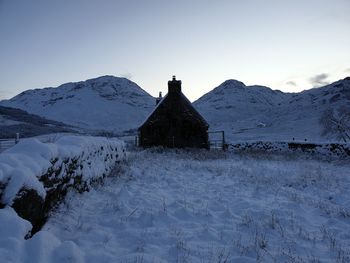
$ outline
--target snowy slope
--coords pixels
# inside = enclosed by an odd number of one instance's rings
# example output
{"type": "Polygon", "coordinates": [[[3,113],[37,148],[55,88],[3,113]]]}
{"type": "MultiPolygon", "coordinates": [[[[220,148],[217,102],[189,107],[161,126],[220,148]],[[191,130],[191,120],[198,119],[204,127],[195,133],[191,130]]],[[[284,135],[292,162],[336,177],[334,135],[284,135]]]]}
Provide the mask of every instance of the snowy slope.
{"type": "Polygon", "coordinates": [[[347,114],[350,116],[349,108],[350,100],[350,77],[326,86],[305,91],[298,93],[285,93],[260,86],[246,86],[241,82],[234,80],[230,80],[226,81],[210,92],[209,92],[193,103],[198,110],[211,125],[210,130],[225,130],[229,141],[262,140],[301,140],[316,141],[333,140],[341,140],[337,134],[324,134],[324,124],[319,121],[328,109],[332,109],[335,116],[347,114]]]}
{"type": "Polygon", "coordinates": [[[64,84],[56,88],[49,88],[30,90],[24,92],[7,101],[2,101],[0,104],[9,107],[19,108],[44,117],[84,128],[98,130],[120,131],[135,128],[143,121],[154,105],[154,99],[136,84],[125,78],[120,78],[112,76],[103,76],[98,78],[75,83],[70,83],[64,84]]]}

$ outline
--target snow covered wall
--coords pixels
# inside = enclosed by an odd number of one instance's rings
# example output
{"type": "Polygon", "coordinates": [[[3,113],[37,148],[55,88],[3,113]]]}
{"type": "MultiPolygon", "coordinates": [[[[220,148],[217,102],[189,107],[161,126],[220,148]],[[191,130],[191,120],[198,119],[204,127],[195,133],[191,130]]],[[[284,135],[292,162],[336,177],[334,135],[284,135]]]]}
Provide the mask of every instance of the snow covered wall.
{"type": "Polygon", "coordinates": [[[301,154],[305,153],[305,154],[317,156],[322,157],[330,157],[344,159],[350,158],[350,144],[332,143],[325,143],[319,144],[303,142],[279,142],[259,141],[254,142],[245,142],[233,144],[229,144],[229,150],[237,153],[242,152],[256,152],[279,153],[288,153],[292,154],[296,153],[301,154]]]}
{"type": "Polygon", "coordinates": [[[38,231],[45,222],[49,212],[58,202],[64,198],[69,188],[74,188],[80,192],[88,190],[91,184],[101,180],[112,171],[118,162],[124,160],[126,155],[124,143],[120,140],[97,137],[69,136],[65,136],[52,143],[45,143],[41,142],[37,139],[30,139],[22,141],[15,146],[0,155],[0,208],[7,206],[11,206],[21,217],[31,222],[33,226],[32,233],[38,231]]]}

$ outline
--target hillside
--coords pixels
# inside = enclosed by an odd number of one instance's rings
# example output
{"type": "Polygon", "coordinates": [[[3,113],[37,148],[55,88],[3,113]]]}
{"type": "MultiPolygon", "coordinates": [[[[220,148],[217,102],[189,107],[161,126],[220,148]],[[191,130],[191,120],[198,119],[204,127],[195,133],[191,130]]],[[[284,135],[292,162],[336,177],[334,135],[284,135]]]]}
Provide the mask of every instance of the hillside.
{"type": "Polygon", "coordinates": [[[9,100],[3,101],[0,104],[4,106],[18,108],[47,118],[83,128],[93,130],[106,130],[116,132],[135,128],[143,121],[154,105],[154,99],[136,84],[128,79],[111,76],[102,76],[102,77],[74,83],[67,83],[55,88],[49,88],[28,90],[20,94],[9,100]]]}
{"type": "Polygon", "coordinates": [[[30,114],[22,110],[6,107],[0,106],[0,139],[7,138],[15,138],[16,133],[20,133],[20,137],[29,137],[44,134],[62,132],[72,132],[72,127],[68,127],[62,123],[55,121],[49,120],[36,115],[30,114]]]}
{"type": "Polygon", "coordinates": [[[229,141],[262,140],[295,140],[319,141],[330,140],[338,141],[343,140],[344,134],[338,127],[339,125],[346,128],[350,127],[350,78],[344,79],[320,88],[316,88],[298,93],[284,93],[280,91],[261,86],[246,86],[241,82],[234,80],[230,80],[226,81],[194,102],[195,106],[208,122],[211,125],[210,130],[225,130],[229,141]]]}

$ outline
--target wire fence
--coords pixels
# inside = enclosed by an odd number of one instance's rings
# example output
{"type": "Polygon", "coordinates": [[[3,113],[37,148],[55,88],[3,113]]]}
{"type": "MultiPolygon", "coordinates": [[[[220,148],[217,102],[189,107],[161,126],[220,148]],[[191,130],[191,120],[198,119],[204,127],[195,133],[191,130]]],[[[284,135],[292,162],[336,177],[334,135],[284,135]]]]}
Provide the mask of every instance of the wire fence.
{"type": "Polygon", "coordinates": [[[16,139],[0,139],[0,153],[12,147],[17,143],[16,139]]]}

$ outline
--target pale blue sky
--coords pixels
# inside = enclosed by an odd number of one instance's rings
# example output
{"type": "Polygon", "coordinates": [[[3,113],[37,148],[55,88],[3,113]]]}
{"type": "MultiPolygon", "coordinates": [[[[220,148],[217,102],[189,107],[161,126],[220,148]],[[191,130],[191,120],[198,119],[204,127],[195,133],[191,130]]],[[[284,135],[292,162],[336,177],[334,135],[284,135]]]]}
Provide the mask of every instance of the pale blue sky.
{"type": "Polygon", "coordinates": [[[311,88],[318,82],[322,84],[340,79],[350,75],[350,0],[219,0],[215,1],[199,0],[127,0],[123,1],[111,0],[0,0],[0,98],[9,98],[27,89],[57,86],[66,82],[83,80],[104,75],[127,76],[155,97],[159,91],[166,91],[167,82],[174,73],[182,80],[184,92],[192,101],[209,91],[227,79],[237,79],[247,84],[258,84],[290,92],[311,88]]]}

